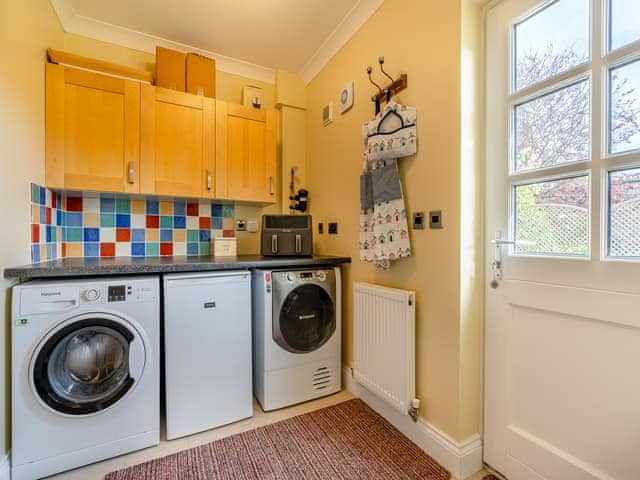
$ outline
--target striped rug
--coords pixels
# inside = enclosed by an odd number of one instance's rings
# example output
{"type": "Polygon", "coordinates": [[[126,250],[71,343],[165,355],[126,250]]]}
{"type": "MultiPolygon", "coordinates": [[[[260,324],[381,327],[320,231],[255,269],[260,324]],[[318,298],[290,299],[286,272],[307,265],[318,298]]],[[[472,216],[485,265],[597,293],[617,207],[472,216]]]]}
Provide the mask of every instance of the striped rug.
{"type": "Polygon", "coordinates": [[[104,480],[202,480],[225,479],[234,480],[273,479],[310,480],[323,479],[448,480],[451,474],[358,398],[343,403],[228,437],[194,448],[108,474],[104,480]]]}

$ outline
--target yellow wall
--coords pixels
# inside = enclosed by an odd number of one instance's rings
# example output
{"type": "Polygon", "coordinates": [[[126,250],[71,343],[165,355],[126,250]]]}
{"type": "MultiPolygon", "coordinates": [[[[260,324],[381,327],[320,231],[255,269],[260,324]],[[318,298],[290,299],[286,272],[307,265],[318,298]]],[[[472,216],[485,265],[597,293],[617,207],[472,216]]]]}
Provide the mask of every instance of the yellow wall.
{"type": "Polygon", "coordinates": [[[345,307],[343,358],[345,365],[353,361],[352,281],[365,281],[416,291],[417,299],[417,394],[421,401],[421,416],[459,441],[480,430],[478,352],[474,347],[479,338],[478,318],[461,323],[461,171],[462,100],[461,95],[462,1],[416,0],[386,0],[378,10],[309,84],[307,90],[308,119],[307,180],[310,187],[314,222],[339,221],[339,235],[316,235],[316,248],[319,253],[352,256],[353,262],[346,272],[343,292],[345,307]],[[384,78],[379,72],[376,57],[385,54],[385,67],[393,76],[402,72],[408,74],[408,89],[399,94],[395,100],[418,108],[418,155],[398,160],[408,212],[443,210],[444,229],[411,231],[413,257],[394,262],[389,272],[379,272],[371,265],[358,261],[359,177],[362,167],[361,124],[373,117],[373,104],[369,99],[376,90],[367,82],[366,67],[373,64],[377,82],[384,83],[384,78]],[[355,103],[351,110],[342,115],[336,109],[340,87],[350,80],[354,81],[355,103]],[[321,109],[331,99],[334,103],[334,122],[326,127],[321,126],[321,109]]]}
{"type": "MultiPolygon", "coordinates": [[[[44,183],[44,68],[46,48],[51,47],[107,61],[150,71],[155,69],[154,55],[64,32],[48,0],[21,0],[17,1],[0,1],[0,42],[3,46],[3,54],[0,66],[0,159],[0,205],[12,205],[10,209],[3,209],[2,223],[11,226],[0,235],[0,274],[6,266],[30,263],[29,203],[30,199],[29,182],[44,183]]],[[[0,398],[4,401],[0,413],[0,462],[10,443],[9,360],[10,351],[9,294],[10,283],[4,280],[0,292],[0,304],[5,305],[5,321],[0,323],[0,398]]],[[[241,104],[242,88],[246,83],[263,87],[265,108],[275,109],[275,86],[227,73],[217,71],[217,92],[220,99],[241,104]]],[[[236,218],[259,219],[263,211],[280,212],[279,198],[278,204],[264,209],[251,205],[237,205],[236,218]]],[[[243,233],[238,236],[238,250],[243,253],[257,253],[259,249],[258,234],[243,233]]],[[[278,153],[278,166],[282,162],[278,153]]]]}

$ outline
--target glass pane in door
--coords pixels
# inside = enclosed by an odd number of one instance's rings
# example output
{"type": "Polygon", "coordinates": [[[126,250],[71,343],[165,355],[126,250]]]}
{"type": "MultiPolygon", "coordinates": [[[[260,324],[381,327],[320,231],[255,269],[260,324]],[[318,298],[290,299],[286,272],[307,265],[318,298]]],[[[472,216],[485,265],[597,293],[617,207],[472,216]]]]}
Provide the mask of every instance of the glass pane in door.
{"type": "Polygon", "coordinates": [[[608,235],[608,252],[610,256],[636,258],[640,257],[640,167],[631,169],[609,172],[608,180],[609,184],[608,221],[609,228],[608,235]]]}
{"type": "Polygon", "coordinates": [[[590,234],[589,199],[589,176],[584,175],[573,177],[514,186],[513,190],[514,202],[514,232],[516,241],[523,242],[516,246],[514,253],[550,256],[571,256],[584,257],[588,255],[590,234]]]}
{"type": "Polygon", "coordinates": [[[566,71],[587,61],[590,56],[590,0],[556,0],[518,23],[514,26],[515,56],[515,70],[513,74],[515,81],[515,90],[517,91],[566,71]]]}
{"type": "MultiPolygon", "coordinates": [[[[609,152],[615,154],[640,149],[640,59],[616,67],[610,70],[609,75],[609,152]]],[[[640,18],[637,18],[638,23],[640,23],[640,18]]]]}
{"type": "Polygon", "coordinates": [[[640,2],[637,0],[609,0],[609,49],[613,50],[626,45],[635,41],[640,40],[640,2]]]}

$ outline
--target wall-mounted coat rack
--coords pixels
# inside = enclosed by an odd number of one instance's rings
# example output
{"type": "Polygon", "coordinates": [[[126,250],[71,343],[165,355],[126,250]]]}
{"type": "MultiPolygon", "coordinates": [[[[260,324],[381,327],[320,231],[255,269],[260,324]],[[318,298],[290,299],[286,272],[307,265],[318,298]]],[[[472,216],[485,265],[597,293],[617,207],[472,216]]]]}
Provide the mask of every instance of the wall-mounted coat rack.
{"type": "Polygon", "coordinates": [[[392,96],[407,88],[408,84],[408,78],[406,74],[402,74],[395,79],[388,74],[384,69],[384,63],[385,61],[384,56],[379,56],[378,61],[381,71],[391,82],[382,87],[370,77],[374,69],[370,66],[367,67],[367,72],[370,82],[378,89],[378,93],[371,98],[375,105],[375,111],[377,115],[380,111],[380,107],[383,102],[389,102],[392,96]]]}

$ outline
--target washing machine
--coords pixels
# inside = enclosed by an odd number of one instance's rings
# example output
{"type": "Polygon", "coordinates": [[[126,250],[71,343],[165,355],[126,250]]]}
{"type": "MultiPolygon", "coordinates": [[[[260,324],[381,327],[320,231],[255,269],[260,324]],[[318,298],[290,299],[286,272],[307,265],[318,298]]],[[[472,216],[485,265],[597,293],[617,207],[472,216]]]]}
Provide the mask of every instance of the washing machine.
{"type": "Polygon", "coordinates": [[[298,270],[253,270],[253,290],[254,394],[265,411],[280,408],[338,392],[341,388],[341,280],[339,267],[298,270]]]}
{"type": "Polygon", "coordinates": [[[12,480],[36,479],[159,443],[159,304],[160,294],[158,277],[130,277],[97,280],[35,281],[13,287],[12,300],[12,480]]]}

